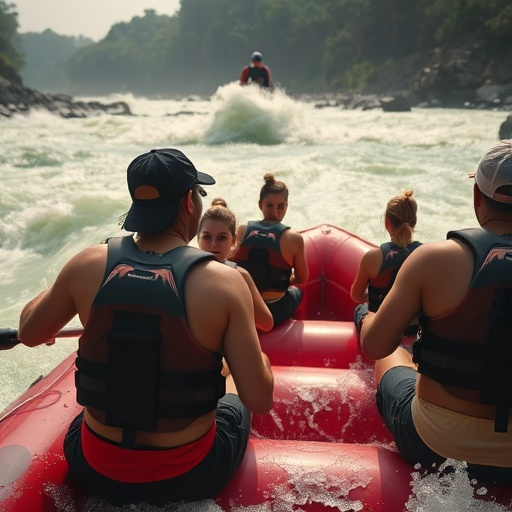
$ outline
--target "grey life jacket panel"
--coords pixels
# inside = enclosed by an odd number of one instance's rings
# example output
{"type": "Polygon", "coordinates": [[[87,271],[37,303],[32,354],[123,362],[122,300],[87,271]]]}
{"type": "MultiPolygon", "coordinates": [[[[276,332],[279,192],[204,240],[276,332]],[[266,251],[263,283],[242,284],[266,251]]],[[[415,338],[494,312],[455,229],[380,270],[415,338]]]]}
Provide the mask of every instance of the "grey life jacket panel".
{"type": "Polygon", "coordinates": [[[447,237],[460,240],[471,247],[475,258],[473,276],[467,295],[455,309],[442,317],[444,333],[452,318],[458,327],[452,335],[440,334],[440,319],[420,318],[421,331],[413,346],[414,360],[418,365],[418,371],[443,384],[480,392],[480,403],[496,406],[495,432],[507,432],[509,411],[512,404],[512,239],[510,235],[499,236],[483,229],[467,229],[449,232],[447,237]],[[475,332],[483,333],[475,340],[475,332]]]}

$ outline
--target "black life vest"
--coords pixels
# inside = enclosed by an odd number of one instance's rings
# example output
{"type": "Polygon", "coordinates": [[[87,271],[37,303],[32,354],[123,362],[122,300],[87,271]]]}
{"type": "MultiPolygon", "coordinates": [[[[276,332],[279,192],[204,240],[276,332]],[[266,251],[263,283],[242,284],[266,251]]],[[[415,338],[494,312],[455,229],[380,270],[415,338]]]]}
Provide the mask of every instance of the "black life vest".
{"type": "Polygon", "coordinates": [[[247,78],[252,82],[256,83],[261,86],[266,88],[270,87],[269,72],[265,66],[260,67],[254,66],[248,66],[248,73],[247,78]]]}
{"type": "Polygon", "coordinates": [[[267,291],[286,291],[289,286],[292,268],[282,256],[280,246],[280,239],[283,232],[291,228],[280,223],[276,224],[269,224],[262,222],[250,221],[247,225],[246,233],[234,259],[238,265],[248,271],[260,292],[267,291]]]}
{"type": "Polygon", "coordinates": [[[389,242],[380,245],[380,249],[383,257],[378,275],[369,281],[368,288],[369,311],[376,312],[393,285],[399,270],[401,266],[410,254],[422,244],[419,242],[413,242],[405,248],[401,247],[394,243],[389,242]]]}
{"type": "Polygon", "coordinates": [[[459,305],[443,316],[433,319],[420,317],[421,330],[413,346],[414,361],[418,364],[418,371],[445,385],[478,391],[480,403],[496,406],[495,432],[507,432],[509,411],[512,402],[512,235],[499,236],[483,229],[467,229],[448,233],[447,238],[460,240],[471,247],[475,258],[474,270],[469,290],[459,305]]]}
{"type": "Polygon", "coordinates": [[[225,393],[225,378],[221,375],[223,354],[210,352],[196,342],[188,328],[184,299],[185,282],[188,271],[199,262],[213,259],[213,255],[191,247],[180,247],[163,254],[145,254],[138,249],[131,236],[108,239],[108,257],[104,281],[94,300],[88,321],[80,338],[75,377],[78,403],[87,407],[91,415],[103,424],[123,428],[123,446],[133,449],[136,431],[169,432],[185,428],[198,417],[216,409],[218,401],[225,393]]]}

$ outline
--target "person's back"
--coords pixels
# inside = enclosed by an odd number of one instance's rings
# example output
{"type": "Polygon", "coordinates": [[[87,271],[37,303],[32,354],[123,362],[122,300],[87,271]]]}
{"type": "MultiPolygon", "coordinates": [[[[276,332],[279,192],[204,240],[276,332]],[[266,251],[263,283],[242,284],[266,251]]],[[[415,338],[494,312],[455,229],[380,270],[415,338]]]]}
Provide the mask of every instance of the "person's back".
{"type": "Polygon", "coordinates": [[[363,317],[369,311],[376,312],[393,285],[397,274],[401,266],[410,254],[422,244],[413,240],[413,235],[417,220],[417,205],[412,190],[408,190],[391,198],[387,203],[385,215],[385,227],[390,236],[391,241],[382,244],[377,248],[371,249],[363,255],[359,265],[358,272],[351,288],[351,296],[354,301],[362,303],[355,307],[354,319],[358,332],[363,317]]]}
{"type": "Polygon", "coordinates": [[[84,250],[68,262],[60,273],[54,285],[28,304],[21,313],[19,339],[30,346],[52,341],[51,337],[77,313],[84,326],[77,361],[77,399],[86,409],[72,423],[66,437],[64,450],[73,476],[90,492],[116,504],[142,502],[162,506],[169,501],[194,500],[214,496],[234,474],[243,457],[250,429],[250,410],[262,415],[272,407],[272,376],[268,359],[261,352],[255,326],[250,294],[240,274],[228,266],[216,264],[211,254],[186,246],[196,233],[202,210],[200,194],[205,195],[199,184],[214,184],[213,178],[197,171],[186,157],[178,150],[154,150],[135,159],[128,169],[128,181],[133,202],[124,223],[125,230],[137,232],[137,237],[116,238],[84,250]],[[226,377],[222,369],[224,356],[232,373],[226,377]]]}
{"type": "Polygon", "coordinates": [[[264,176],[265,183],[260,192],[259,207],[263,215],[262,221],[251,221],[237,228],[237,245],[232,260],[249,272],[273,316],[275,326],[291,317],[302,301],[303,294],[300,288],[289,285],[305,283],[309,274],[303,237],[300,233],[282,223],[288,207],[288,189],[284,183],[276,180],[271,173],[264,176]]]}
{"type": "Polygon", "coordinates": [[[363,353],[371,359],[377,359],[375,366],[379,407],[395,436],[400,451],[413,463],[420,462],[426,467],[449,458],[467,461],[470,472],[476,476],[488,480],[512,481],[512,416],[509,407],[512,397],[512,353],[510,343],[512,332],[512,141],[503,141],[488,152],[479,165],[475,178],[474,197],[475,212],[482,229],[450,232],[447,241],[423,245],[412,254],[403,265],[390,292],[375,315],[369,314],[363,322],[361,337],[363,353]],[[419,314],[422,331],[414,347],[414,362],[406,351],[397,347],[397,340],[409,320],[419,314]]]}

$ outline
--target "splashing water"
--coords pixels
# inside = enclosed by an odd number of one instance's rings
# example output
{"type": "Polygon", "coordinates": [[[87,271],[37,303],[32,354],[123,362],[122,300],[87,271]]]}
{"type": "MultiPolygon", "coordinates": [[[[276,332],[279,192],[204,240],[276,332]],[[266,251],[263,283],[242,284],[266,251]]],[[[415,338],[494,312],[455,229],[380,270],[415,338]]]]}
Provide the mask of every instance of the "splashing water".
{"type": "Polygon", "coordinates": [[[295,132],[295,128],[300,126],[302,118],[300,106],[280,90],[270,92],[253,86],[241,87],[237,84],[233,83],[218,89],[211,99],[213,120],[203,135],[203,140],[207,144],[242,143],[252,143],[265,146],[283,143],[295,132]]]}
{"type": "Polygon", "coordinates": [[[411,512],[504,512],[512,509],[491,501],[482,501],[474,496],[485,496],[488,492],[484,486],[480,486],[475,480],[469,480],[466,463],[449,459],[439,467],[439,472],[422,475],[419,471],[412,474],[413,480],[412,485],[413,495],[407,504],[405,509],[411,512]]]}

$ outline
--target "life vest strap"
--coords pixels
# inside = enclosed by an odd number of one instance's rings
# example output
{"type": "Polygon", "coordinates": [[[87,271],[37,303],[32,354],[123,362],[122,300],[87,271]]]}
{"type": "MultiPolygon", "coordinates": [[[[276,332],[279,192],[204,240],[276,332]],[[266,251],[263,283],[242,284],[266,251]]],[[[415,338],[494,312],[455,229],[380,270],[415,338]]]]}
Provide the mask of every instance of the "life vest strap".
{"type": "Polygon", "coordinates": [[[498,288],[495,292],[491,313],[490,328],[490,336],[486,361],[487,370],[484,375],[481,394],[481,403],[496,405],[495,432],[507,432],[509,411],[512,403],[512,288],[498,288]]]}

